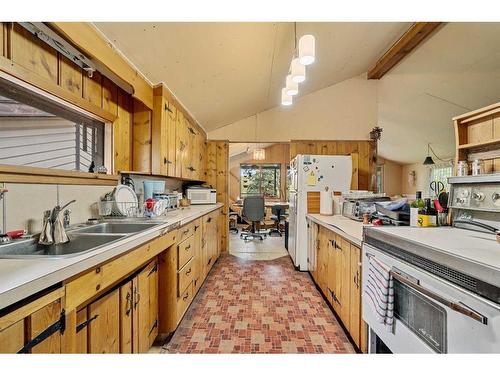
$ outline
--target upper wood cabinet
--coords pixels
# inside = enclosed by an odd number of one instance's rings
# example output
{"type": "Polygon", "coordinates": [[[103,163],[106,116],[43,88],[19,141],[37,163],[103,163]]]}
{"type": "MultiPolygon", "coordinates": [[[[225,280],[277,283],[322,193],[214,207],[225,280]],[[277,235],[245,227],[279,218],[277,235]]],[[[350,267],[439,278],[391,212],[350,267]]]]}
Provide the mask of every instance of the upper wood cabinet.
{"type": "Polygon", "coordinates": [[[154,99],[153,124],[151,140],[152,148],[152,173],[155,174],[194,180],[205,180],[206,140],[206,136],[202,129],[192,121],[190,117],[180,108],[178,103],[171,96],[171,95],[162,84],[154,88],[154,99]]]}

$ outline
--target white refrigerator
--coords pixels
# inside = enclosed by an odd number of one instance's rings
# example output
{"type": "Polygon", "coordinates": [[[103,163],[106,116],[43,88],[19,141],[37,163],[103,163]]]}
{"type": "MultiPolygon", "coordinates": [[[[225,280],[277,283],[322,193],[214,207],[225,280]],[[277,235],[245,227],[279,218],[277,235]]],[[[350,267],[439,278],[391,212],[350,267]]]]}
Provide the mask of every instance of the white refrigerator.
{"type": "Polygon", "coordinates": [[[289,217],[288,250],[290,256],[294,264],[300,271],[308,271],[307,248],[307,227],[306,216],[308,212],[307,203],[307,192],[322,192],[326,186],[331,193],[336,191],[343,192],[350,190],[352,174],[352,161],[351,156],[306,155],[305,155],[297,155],[291,162],[290,166],[289,217]]]}

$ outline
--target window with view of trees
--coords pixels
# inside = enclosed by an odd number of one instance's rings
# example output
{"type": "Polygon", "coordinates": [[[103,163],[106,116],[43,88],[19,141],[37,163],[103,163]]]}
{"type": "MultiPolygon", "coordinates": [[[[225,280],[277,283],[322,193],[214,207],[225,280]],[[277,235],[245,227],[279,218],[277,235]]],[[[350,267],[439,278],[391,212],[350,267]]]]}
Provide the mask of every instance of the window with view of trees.
{"type": "Polygon", "coordinates": [[[280,164],[242,164],[240,167],[240,181],[241,185],[240,188],[241,196],[243,197],[251,195],[262,195],[266,198],[280,198],[280,164]]]}

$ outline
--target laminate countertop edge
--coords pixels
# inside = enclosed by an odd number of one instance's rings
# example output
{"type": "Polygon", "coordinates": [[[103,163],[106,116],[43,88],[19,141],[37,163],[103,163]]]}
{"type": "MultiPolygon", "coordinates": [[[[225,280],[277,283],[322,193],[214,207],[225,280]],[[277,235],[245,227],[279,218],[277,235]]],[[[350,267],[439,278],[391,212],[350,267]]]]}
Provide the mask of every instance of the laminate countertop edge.
{"type": "Polygon", "coordinates": [[[170,225],[178,223],[182,226],[222,207],[222,202],[211,205],[194,205],[169,212],[164,216],[155,218],[154,221],[165,221],[163,223],[105,245],[91,251],[70,257],[62,258],[0,259],[0,310],[70,278],[80,273],[92,268],[158,237],[163,229],[170,225]]]}
{"type": "Polygon", "coordinates": [[[365,225],[360,222],[347,218],[341,215],[333,215],[329,216],[317,214],[307,214],[306,217],[312,221],[338,234],[348,240],[348,241],[361,248],[363,243],[363,228],[372,225],[365,225]]]}

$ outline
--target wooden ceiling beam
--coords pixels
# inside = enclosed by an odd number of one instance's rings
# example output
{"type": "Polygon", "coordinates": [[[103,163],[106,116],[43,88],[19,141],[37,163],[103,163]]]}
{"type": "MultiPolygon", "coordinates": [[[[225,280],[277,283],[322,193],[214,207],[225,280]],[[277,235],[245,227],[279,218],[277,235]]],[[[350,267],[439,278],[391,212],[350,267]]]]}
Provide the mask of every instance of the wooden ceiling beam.
{"type": "Polygon", "coordinates": [[[399,40],[390,47],[368,72],[367,79],[380,79],[402,60],[412,51],[431,35],[437,28],[443,24],[442,22],[416,22],[401,36],[399,40]]]}

